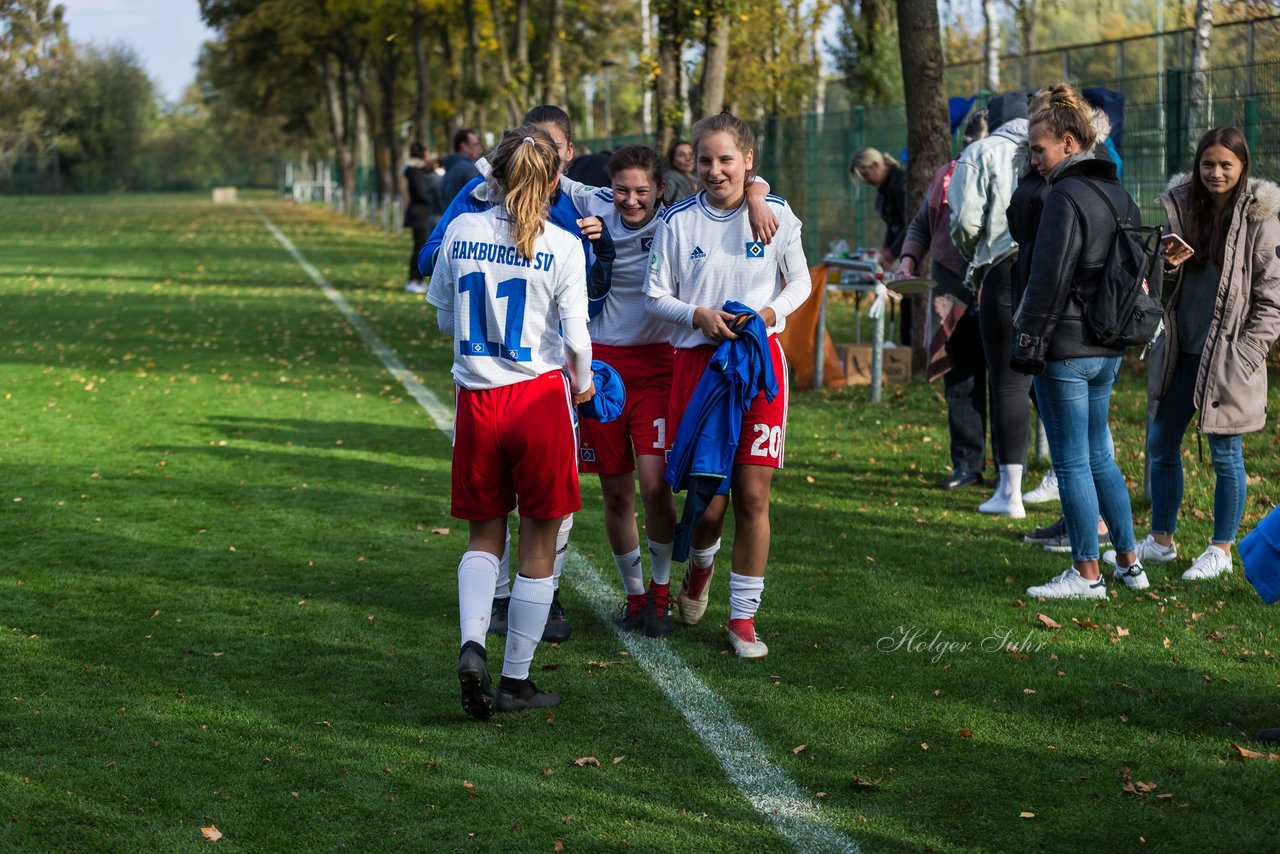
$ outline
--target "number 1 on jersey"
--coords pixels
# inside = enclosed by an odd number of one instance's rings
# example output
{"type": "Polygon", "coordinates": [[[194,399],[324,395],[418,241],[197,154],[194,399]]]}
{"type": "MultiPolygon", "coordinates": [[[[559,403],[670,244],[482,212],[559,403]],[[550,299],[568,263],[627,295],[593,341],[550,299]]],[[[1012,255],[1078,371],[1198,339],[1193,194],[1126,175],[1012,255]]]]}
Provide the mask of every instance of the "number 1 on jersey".
{"type": "Polygon", "coordinates": [[[531,349],[521,346],[520,340],[524,321],[527,280],[515,278],[499,282],[496,288],[496,297],[507,300],[502,343],[488,340],[487,286],[486,275],[482,272],[474,272],[460,277],[458,285],[459,293],[469,294],[469,316],[468,337],[459,340],[459,351],[461,355],[486,356],[520,362],[531,360],[531,349]]]}

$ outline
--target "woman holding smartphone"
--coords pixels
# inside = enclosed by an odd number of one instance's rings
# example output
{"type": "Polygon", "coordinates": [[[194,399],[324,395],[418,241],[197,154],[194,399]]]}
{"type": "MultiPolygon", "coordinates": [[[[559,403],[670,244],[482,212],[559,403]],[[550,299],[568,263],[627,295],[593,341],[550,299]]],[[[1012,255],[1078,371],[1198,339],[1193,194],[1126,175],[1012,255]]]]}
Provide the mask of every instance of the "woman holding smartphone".
{"type": "MultiPolygon", "coordinates": [[[[1198,144],[1192,173],[1175,176],[1161,199],[1169,219],[1163,246],[1165,258],[1165,332],[1153,346],[1151,391],[1157,407],[1148,432],[1147,451],[1151,464],[1152,533],[1135,547],[1142,563],[1170,563],[1179,557],[1174,537],[1185,486],[1180,446],[1193,418],[1208,441],[1216,478],[1212,536],[1208,546],[1181,575],[1186,581],[1210,579],[1234,570],[1231,552],[1244,511],[1247,484],[1242,449],[1242,435],[1264,427],[1267,396],[1267,353],[1280,332],[1280,218],[1280,188],[1271,182],[1250,177],[1250,153],[1241,131],[1233,126],[1209,130],[1198,144]]],[[[1114,563],[1112,551],[1103,558],[1114,563]]]]}

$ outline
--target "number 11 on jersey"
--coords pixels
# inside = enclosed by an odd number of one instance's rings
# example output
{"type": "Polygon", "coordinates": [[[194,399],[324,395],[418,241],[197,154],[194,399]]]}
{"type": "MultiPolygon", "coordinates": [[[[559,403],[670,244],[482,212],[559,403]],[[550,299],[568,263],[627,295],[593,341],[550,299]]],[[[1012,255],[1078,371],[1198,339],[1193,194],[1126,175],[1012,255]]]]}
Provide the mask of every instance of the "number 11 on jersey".
{"type": "Polygon", "coordinates": [[[468,337],[459,340],[459,351],[461,355],[486,356],[520,362],[532,360],[530,348],[521,346],[521,335],[524,321],[527,280],[516,278],[505,280],[497,283],[496,298],[506,300],[506,307],[502,342],[496,342],[488,339],[487,280],[484,272],[474,272],[460,277],[458,285],[459,294],[468,294],[469,312],[468,337]]]}

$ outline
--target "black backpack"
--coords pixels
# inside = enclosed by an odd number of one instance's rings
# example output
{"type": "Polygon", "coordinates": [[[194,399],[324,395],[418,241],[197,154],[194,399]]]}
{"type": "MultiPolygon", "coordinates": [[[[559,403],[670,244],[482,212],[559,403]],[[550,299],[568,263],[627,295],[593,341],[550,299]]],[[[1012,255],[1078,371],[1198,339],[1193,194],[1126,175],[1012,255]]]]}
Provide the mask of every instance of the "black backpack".
{"type": "Polygon", "coordinates": [[[1103,200],[1115,220],[1116,230],[1100,284],[1090,299],[1085,299],[1073,288],[1072,293],[1081,303],[1083,316],[1098,342],[1104,346],[1147,346],[1155,338],[1164,314],[1160,298],[1163,266],[1160,248],[1161,229],[1123,221],[1108,196],[1091,181],[1079,178],[1103,200]]]}

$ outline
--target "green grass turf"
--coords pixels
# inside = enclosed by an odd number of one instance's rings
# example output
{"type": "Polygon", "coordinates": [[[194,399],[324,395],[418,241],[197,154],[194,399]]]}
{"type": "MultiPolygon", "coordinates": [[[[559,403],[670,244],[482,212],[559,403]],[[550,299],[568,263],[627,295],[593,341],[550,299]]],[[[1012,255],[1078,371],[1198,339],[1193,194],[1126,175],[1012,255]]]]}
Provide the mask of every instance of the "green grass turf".
{"type": "MultiPolygon", "coordinates": [[[[216,824],[226,845],[247,849],[526,851],[644,850],[787,851],[788,843],[729,782],[717,761],[567,581],[564,594],[575,637],[538,650],[534,677],[566,697],[558,710],[471,723],[457,706],[455,569],[466,529],[448,516],[449,444],[245,205],[212,207],[203,196],[0,201],[0,838],[0,849],[171,850],[201,844],[200,827],[216,824]]],[[[786,468],[776,479],[770,574],[759,621],[772,655],[749,663],[726,655],[727,573],[718,573],[705,622],[678,630],[669,645],[769,748],[769,757],[821,806],[821,818],[869,851],[1266,850],[1276,845],[1275,764],[1233,759],[1230,743],[1279,722],[1275,617],[1238,572],[1221,582],[1184,586],[1175,568],[1152,567],[1149,595],[1114,589],[1106,603],[1034,603],[1022,591],[1067,567],[1067,560],[1019,542],[1023,530],[1054,518],[1044,507],[1020,524],[976,514],[983,491],[938,492],[931,484],[947,467],[945,412],[938,386],[890,388],[881,407],[867,405],[865,388],[793,396],[786,468]],[[887,649],[906,632],[956,643],[944,651],[887,649]],[[1121,768],[1156,790],[1127,795],[1121,768]],[[1064,626],[1044,629],[1039,612],[1064,626]]],[[[437,336],[433,311],[399,289],[408,239],[262,198],[264,210],[440,399],[451,401],[448,342],[437,336]]],[[[1140,483],[1145,376],[1126,369],[1112,412],[1122,470],[1140,483]]],[[[1190,558],[1210,534],[1212,472],[1189,441],[1181,540],[1190,558]]],[[[1245,439],[1250,481],[1246,531],[1274,504],[1280,454],[1272,426],[1245,439]]],[[[615,585],[594,479],[585,476],[573,544],[615,585]]],[[[1145,535],[1147,507],[1136,498],[1139,535],[1145,535]]]]}

